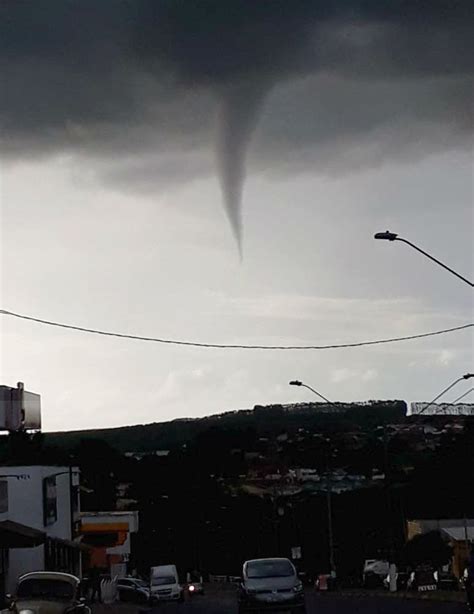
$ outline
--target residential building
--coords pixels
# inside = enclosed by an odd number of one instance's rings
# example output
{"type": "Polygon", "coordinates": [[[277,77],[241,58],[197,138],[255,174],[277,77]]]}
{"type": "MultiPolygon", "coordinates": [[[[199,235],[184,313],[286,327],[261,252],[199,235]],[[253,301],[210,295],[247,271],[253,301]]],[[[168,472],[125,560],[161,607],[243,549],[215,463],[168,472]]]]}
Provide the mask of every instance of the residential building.
{"type": "Polygon", "coordinates": [[[77,523],[80,508],[79,495],[79,469],[62,466],[2,466],[0,470],[0,543],[1,561],[0,580],[7,591],[12,591],[19,575],[30,571],[41,570],[64,571],[81,574],[81,548],[79,543],[73,541],[75,521],[77,523]]]}

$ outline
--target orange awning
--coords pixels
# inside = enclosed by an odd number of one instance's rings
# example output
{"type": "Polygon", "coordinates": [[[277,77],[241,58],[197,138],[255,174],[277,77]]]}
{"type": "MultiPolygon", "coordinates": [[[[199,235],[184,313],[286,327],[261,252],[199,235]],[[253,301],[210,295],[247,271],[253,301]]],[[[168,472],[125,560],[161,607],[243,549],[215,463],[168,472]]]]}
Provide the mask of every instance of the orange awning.
{"type": "Polygon", "coordinates": [[[80,533],[101,533],[124,532],[129,533],[129,523],[81,523],[80,533]]]}

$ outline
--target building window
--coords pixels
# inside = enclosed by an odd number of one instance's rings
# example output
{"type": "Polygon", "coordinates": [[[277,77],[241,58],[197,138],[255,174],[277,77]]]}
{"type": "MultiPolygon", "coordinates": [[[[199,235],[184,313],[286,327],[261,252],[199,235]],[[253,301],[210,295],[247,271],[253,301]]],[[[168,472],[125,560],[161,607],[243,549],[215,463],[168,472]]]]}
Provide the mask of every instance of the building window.
{"type": "Polygon", "coordinates": [[[8,480],[0,480],[0,513],[3,513],[8,512],[8,480]]]}
{"type": "Polygon", "coordinates": [[[43,480],[43,508],[44,526],[49,526],[55,523],[58,519],[57,504],[57,499],[56,476],[49,476],[43,480]]]}

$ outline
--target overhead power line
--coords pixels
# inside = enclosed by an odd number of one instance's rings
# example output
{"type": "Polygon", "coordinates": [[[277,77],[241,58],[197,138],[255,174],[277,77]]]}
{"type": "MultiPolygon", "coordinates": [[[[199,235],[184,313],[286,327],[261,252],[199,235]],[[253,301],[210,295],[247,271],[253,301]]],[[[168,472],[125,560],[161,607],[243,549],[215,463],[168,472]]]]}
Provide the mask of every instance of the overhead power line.
{"type": "Polygon", "coordinates": [[[47,320],[0,309],[0,314],[49,326],[91,334],[126,339],[151,342],[170,345],[215,349],[269,350],[319,350],[352,348],[392,343],[426,338],[463,330],[474,327],[474,323],[469,323],[464,325],[436,331],[400,337],[358,342],[321,345],[280,346],[212,343],[208,343],[143,336],[94,329],[47,320]]]}

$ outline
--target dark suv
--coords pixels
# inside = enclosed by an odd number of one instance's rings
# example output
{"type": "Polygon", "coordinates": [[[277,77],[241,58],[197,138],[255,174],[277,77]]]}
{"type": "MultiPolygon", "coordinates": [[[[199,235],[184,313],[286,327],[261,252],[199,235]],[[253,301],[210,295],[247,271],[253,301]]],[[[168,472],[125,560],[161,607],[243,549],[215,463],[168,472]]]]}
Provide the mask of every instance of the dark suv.
{"type": "Polygon", "coordinates": [[[239,614],[246,614],[252,612],[269,611],[274,612],[289,611],[293,614],[306,614],[303,586],[292,563],[286,558],[270,558],[268,559],[258,559],[247,561],[243,567],[243,573],[238,595],[239,603],[239,614]]]}

